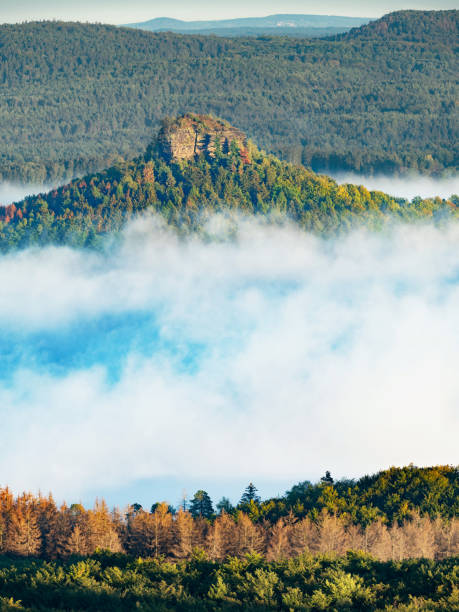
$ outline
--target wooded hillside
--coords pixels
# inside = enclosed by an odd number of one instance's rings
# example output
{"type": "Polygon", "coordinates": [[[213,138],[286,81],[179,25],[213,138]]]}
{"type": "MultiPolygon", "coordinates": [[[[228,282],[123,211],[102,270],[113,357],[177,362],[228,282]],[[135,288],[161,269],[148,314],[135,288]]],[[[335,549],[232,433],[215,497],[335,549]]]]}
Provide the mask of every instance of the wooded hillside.
{"type": "Polygon", "coordinates": [[[305,164],[317,170],[350,169],[357,171],[397,172],[408,168],[428,174],[458,168],[457,99],[457,11],[449,11],[436,18],[437,13],[403,12],[390,18],[390,32],[395,22],[402,31],[414,32],[412,36],[380,36],[387,18],[339,40],[299,40],[277,37],[227,39],[218,37],[157,33],[93,24],[49,22],[0,25],[0,178],[39,182],[60,180],[108,166],[121,156],[126,160],[142,152],[158,128],[161,118],[190,112],[213,113],[240,127],[264,149],[286,160],[305,164]]]}
{"type": "MultiPolygon", "coordinates": [[[[326,235],[332,235],[356,227],[380,228],[396,220],[412,222],[424,219],[432,219],[439,223],[458,215],[459,200],[455,196],[449,200],[416,198],[410,202],[378,192],[369,192],[364,186],[340,185],[326,176],[320,176],[301,166],[286,163],[265,154],[250,142],[240,148],[234,140],[225,148],[221,142],[210,154],[204,152],[189,159],[172,159],[161,144],[155,139],[143,157],[113,166],[105,171],[76,180],[47,194],[29,197],[23,201],[0,209],[0,251],[37,244],[66,244],[76,246],[97,246],[104,235],[119,231],[132,217],[148,212],[159,213],[167,223],[183,234],[190,232],[206,233],[206,225],[212,213],[262,216],[269,223],[293,222],[303,229],[326,235]]],[[[230,126],[225,129],[235,133],[240,133],[230,126]]]]}

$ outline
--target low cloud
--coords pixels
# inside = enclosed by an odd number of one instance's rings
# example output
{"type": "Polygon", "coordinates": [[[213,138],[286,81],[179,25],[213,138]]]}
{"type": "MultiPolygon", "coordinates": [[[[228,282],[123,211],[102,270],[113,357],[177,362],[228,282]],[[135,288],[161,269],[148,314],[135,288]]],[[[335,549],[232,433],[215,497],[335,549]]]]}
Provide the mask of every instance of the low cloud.
{"type": "Polygon", "coordinates": [[[47,185],[31,183],[24,184],[9,182],[0,182],[0,205],[4,206],[21,200],[30,195],[49,192],[52,187],[47,185]]]}
{"type": "Polygon", "coordinates": [[[181,242],[154,217],[130,224],[119,243],[99,254],[62,248],[31,249],[0,258],[0,328],[3,371],[0,375],[0,410],[3,426],[0,465],[3,481],[17,489],[52,490],[59,496],[76,497],[88,491],[122,488],[139,479],[157,478],[250,479],[295,481],[320,475],[329,468],[335,476],[357,476],[393,465],[457,463],[459,380],[455,372],[459,361],[459,227],[454,224],[442,231],[429,226],[399,226],[384,234],[354,233],[335,241],[322,240],[289,227],[277,228],[241,219],[236,240],[225,239],[225,223],[215,230],[219,239],[205,243],[196,238],[181,242]]]}
{"type": "Polygon", "coordinates": [[[362,184],[369,190],[381,191],[394,196],[411,200],[415,197],[419,196],[423,198],[431,198],[438,196],[446,199],[459,194],[459,176],[455,176],[438,178],[420,175],[396,176],[378,175],[372,176],[368,176],[350,172],[338,172],[331,175],[339,183],[362,184]]]}

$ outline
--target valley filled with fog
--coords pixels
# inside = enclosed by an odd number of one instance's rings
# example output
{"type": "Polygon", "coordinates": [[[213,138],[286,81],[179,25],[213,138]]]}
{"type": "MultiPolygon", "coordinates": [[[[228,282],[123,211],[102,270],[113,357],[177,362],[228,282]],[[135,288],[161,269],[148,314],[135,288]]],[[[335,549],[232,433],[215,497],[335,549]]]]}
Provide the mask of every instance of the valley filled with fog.
{"type": "Polygon", "coordinates": [[[0,467],[14,488],[52,490],[57,496],[87,499],[96,491],[119,503],[129,483],[152,481],[160,498],[171,492],[160,484],[180,477],[194,483],[196,477],[216,495],[224,495],[227,480],[239,491],[250,480],[289,484],[300,479],[318,477],[328,468],[337,476],[354,476],[393,465],[453,463],[457,447],[455,407],[459,401],[459,384],[454,370],[459,357],[457,338],[459,331],[459,225],[439,230],[430,225],[398,226],[383,233],[355,232],[336,240],[324,240],[291,227],[277,228],[241,217],[235,238],[229,238],[225,220],[215,216],[208,231],[216,239],[206,243],[194,237],[184,241],[152,215],[129,224],[117,245],[108,242],[104,253],[53,247],[14,252],[0,258],[0,281],[4,289],[0,303],[0,330],[4,341],[0,394],[5,439],[0,452],[0,467]],[[219,481],[214,491],[208,484],[219,481]]]}
{"type": "Polygon", "coordinates": [[[21,200],[28,196],[50,191],[52,186],[34,183],[17,183],[8,181],[0,182],[0,205],[7,205],[21,200]]]}
{"type": "Polygon", "coordinates": [[[401,197],[410,200],[418,196],[422,198],[429,198],[437,196],[448,199],[451,195],[459,193],[459,176],[454,176],[438,178],[429,176],[417,175],[400,176],[378,175],[370,176],[349,172],[342,171],[328,174],[339,183],[362,184],[369,190],[381,191],[397,197],[401,197]]]}

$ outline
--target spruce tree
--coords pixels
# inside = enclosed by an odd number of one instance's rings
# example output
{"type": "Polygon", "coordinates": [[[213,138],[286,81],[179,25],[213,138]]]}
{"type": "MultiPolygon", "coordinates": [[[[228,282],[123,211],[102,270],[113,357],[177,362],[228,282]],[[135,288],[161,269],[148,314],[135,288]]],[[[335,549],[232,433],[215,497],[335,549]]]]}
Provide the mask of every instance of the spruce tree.
{"type": "Polygon", "coordinates": [[[230,513],[234,510],[234,508],[229,499],[225,497],[222,497],[220,501],[218,502],[216,506],[219,513],[221,514],[222,512],[223,511],[229,514],[230,513]]]}
{"type": "Polygon", "coordinates": [[[260,503],[260,496],[258,495],[258,491],[254,484],[251,481],[246,488],[241,498],[240,503],[241,505],[246,504],[250,504],[250,502],[260,503]]]}
{"type": "Polygon", "coordinates": [[[195,493],[193,498],[190,503],[190,508],[189,508],[191,515],[195,518],[200,517],[207,518],[211,518],[214,513],[212,502],[208,494],[204,490],[200,490],[195,493]]]}
{"type": "Polygon", "coordinates": [[[334,484],[334,480],[331,475],[330,471],[327,470],[325,474],[325,476],[321,477],[321,483],[325,485],[329,485],[329,486],[334,484]]]}

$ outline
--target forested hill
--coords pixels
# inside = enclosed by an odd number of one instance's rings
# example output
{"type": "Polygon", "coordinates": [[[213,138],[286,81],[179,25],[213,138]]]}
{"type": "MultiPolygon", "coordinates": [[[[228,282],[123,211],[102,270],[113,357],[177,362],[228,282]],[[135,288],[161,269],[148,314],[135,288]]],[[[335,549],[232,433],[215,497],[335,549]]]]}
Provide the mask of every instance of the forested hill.
{"type": "Polygon", "coordinates": [[[334,481],[328,471],[318,484],[300,483],[280,499],[261,501],[255,486],[250,482],[235,508],[226,497],[214,506],[207,492],[201,489],[176,509],[165,502],[156,502],[143,508],[138,502],[112,513],[102,499],[88,510],[79,503],[57,505],[51,496],[15,495],[7,488],[0,487],[0,610],[44,610],[196,612],[277,611],[386,612],[458,611],[457,571],[459,558],[458,469],[451,466],[420,468],[412,466],[391,469],[357,480],[334,481]]]}
{"type": "Polygon", "coordinates": [[[330,178],[318,175],[303,167],[287,163],[261,152],[241,131],[220,120],[200,115],[188,114],[181,118],[164,122],[162,130],[142,157],[115,165],[102,172],[79,179],[49,193],[27,198],[23,201],[0,209],[0,251],[36,244],[67,244],[83,246],[97,245],[100,235],[118,231],[132,217],[148,211],[159,213],[167,223],[183,233],[205,231],[206,221],[211,213],[218,212],[262,215],[272,222],[280,223],[288,219],[306,230],[330,235],[361,225],[378,228],[395,219],[410,221],[427,218],[442,219],[458,216],[459,201],[456,196],[449,200],[417,198],[410,202],[378,192],[370,192],[363,186],[348,185],[340,186],[330,178]]]}
{"type": "Polygon", "coordinates": [[[382,39],[386,41],[401,41],[418,42],[430,40],[449,45],[453,48],[457,47],[459,32],[459,10],[422,11],[406,10],[391,13],[377,20],[353,29],[349,32],[338,36],[339,38],[349,40],[373,40],[382,39]]]}
{"type": "MultiPolygon", "coordinates": [[[[323,171],[340,168],[358,171],[398,172],[408,168],[428,174],[458,168],[457,99],[458,58],[449,36],[428,37],[417,42],[382,40],[380,35],[334,40],[300,40],[279,37],[235,38],[158,33],[94,24],[45,22],[0,25],[0,178],[39,182],[58,181],[106,167],[118,158],[128,159],[142,153],[164,116],[174,116],[190,111],[219,115],[246,131],[260,146],[279,157],[323,171]]],[[[431,13],[409,12],[409,21],[432,19],[431,13]]],[[[443,18],[455,23],[457,12],[447,12],[443,18]]]]}

